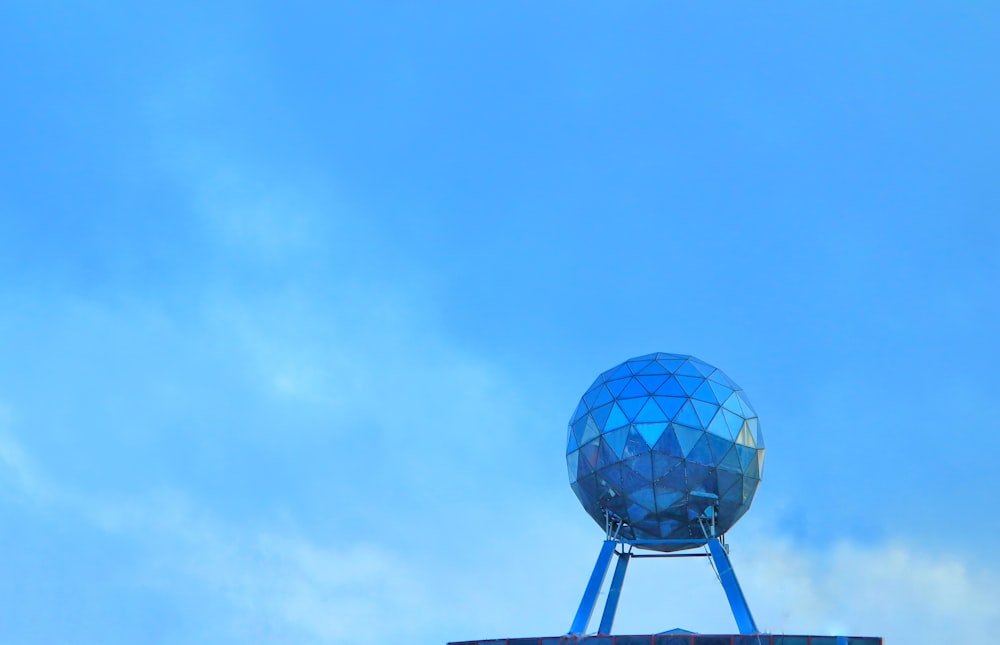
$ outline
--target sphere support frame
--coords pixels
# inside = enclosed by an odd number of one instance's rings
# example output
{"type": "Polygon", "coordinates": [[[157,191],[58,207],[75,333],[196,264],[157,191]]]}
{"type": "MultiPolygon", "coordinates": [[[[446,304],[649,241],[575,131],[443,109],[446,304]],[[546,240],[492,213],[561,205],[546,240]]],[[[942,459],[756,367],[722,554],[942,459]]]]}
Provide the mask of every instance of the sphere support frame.
{"type": "Polygon", "coordinates": [[[610,635],[619,601],[627,567],[632,558],[665,557],[709,557],[726,595],[740,634],[751,635],[760,633],[730,561],[727,548],[718,537],[686,540],[629,540],[610,535],[604,542],[568,634],[574,636],[583,636],[586,632],[597,603],[613,554],[618,558],[598,631],[599,635],[610,635]],[[672,545],[683,548],[707,547],[707,553],[676,553],[632,554],[633,548],[648,548],[658,546],[672,545]]]}

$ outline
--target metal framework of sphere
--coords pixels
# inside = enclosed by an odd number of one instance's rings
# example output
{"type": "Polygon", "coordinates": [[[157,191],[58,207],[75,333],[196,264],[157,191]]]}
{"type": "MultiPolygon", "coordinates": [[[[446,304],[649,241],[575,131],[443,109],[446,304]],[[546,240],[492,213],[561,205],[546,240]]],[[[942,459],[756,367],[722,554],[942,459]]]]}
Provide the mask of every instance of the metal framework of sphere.
{"type": "MultiPolygon", "coordinates": [[[[743,390],[720,370],[692,356],[658,353],[633,358],[601,374],[586,391],[570,421],[567,445],[567,462],[571,486],[587,512],[604,528],[609,517],[622,523],[623,537],[634,540],[676,540],[705,538],[706,523],[714,523],[715,534],[722,535],[748,510],[761,478],[765,448],[757,415],[743,390]]],[[[664,552],[688,547],[682,545],[670,544],[651,547],[664,552]]]]}

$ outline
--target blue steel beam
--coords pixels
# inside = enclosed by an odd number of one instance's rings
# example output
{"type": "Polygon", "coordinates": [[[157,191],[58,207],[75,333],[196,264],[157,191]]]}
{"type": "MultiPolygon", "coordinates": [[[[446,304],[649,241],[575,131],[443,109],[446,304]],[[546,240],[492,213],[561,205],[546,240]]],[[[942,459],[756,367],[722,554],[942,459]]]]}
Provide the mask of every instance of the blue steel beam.
{"type": "Polygon", "coordinates": [[[615,540],[606,540],[603,545],[591,576],[568,634],[573,635],[581,635],[585,633],[594,609],[616,545],[615,540]]]}
{"type": "Polygon", "coordinates": [[[647,540],[643,539],[639,540],[619,540],[623,543],[643,548],[650,546],[661,545],[688,545],[689,549],[705,545],[710,538],[695,538],[693,539],[659,539],[655,540],[651,539],[647,540]]]}
{"type": "Polygon", "coordinates": [[[597,633],[608,636],[611,632],[625,576],[626,571],[631,554],[627,553],[619,553],[618,559],[612,580],[599,628],[597,633]]]}
{"type": "Polygon", "coordinates": [[[739,630],[741,634],[758,634],[758,630],[725,549],[717,537],[708,541],[708,546],[716,569],[730,605],[739,630]]]}

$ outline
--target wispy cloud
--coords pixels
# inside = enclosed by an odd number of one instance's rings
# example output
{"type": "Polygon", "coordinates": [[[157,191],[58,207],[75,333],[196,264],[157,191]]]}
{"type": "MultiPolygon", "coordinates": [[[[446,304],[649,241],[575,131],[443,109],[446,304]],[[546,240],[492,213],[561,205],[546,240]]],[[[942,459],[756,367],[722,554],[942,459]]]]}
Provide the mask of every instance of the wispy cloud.
{"type": "Polygon", "coordinates": [[[0,401],[0,482],[6,482],[3,488],[6,495],[15,495],[15,499],[28,500],[47,500],[51,495],[47,481],[39,474],[37,466],[25,452],[21,444],[9,429],[12,413],[10,406],[0,401]]]}
{"type": "Polygon", "coordinates": [[[227,524],[178,494],[160,494],[104,511],[104,525],[117,533],[152,542],[153,563],[143,576],[144,583],[171,595],[182,595],[193,588],[215,608],[216,614],[202,635],[223,630],[227,640],[242,642],[380,643],[421,629],[421,616],[428,615],[426,584],[395,550],[357,538],[324,547],[295,531],[249,529],[227,524]],[[109,510],[118,517],[109,522],[109,510]]]}
{"type": "Polygon", "coordinates": [[[894,642],[939,642],[990,643],[1000,631],[1000,576],[988,566],[975,566],[976,559],[960,552],[939,552],[901,541],[872,544],[842,542],[824,550],[814,551],[773,536],[768,541],[756,544],[747,556],[747,585],[754,597],[760,597],[761,610],[771,614],[773,630],[789,632],[818,628],[868,634],[884,634],[894,642]]]}
{"type": "MultiPolygon", "coordinates": [[[[732,543],[734,565],[760,628],[773,633],[801,633],[879,635],[891,642],[911,643],[934,642],[990,644],[1000,629],[1000,574],[987,565],[975,567],[973,558],[962,552],[943,552],[904,541],[865,543],[843,541],[821,547],[798,543],[770,530],[755,530],[732,543]]],[[[632,568],[623,605],[623,628],[654,629],[678,626],[704,631],[728,631],[734,628],[722,590],[706,562],[647,563],[640,561],[632,568]],[[650,624],[651,617],[667,615],[670,624],[650,624]]]]}

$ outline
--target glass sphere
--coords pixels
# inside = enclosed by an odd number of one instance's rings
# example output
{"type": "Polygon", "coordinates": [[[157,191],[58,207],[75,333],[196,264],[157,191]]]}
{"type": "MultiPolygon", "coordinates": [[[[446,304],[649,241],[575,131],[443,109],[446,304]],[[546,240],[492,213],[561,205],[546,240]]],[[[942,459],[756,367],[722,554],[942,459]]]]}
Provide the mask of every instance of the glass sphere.
{"type": "MultiPolygon", "coordinates": [[[[673,540],[700,539],[725,533],[749,508],[761,478],[765,449],[758,417],[742,389],[718,369],[692,356],[664,353],[656,353],[633,358],[600,374],[583,396],[570,421],[567,443],[567,462],[571,486],[587,513],[603,528],[611,524],[628,540],[673,540]]],[[[691,548],[690,544],[659,544],[645,546],[662,552],[691,548]]]]}

